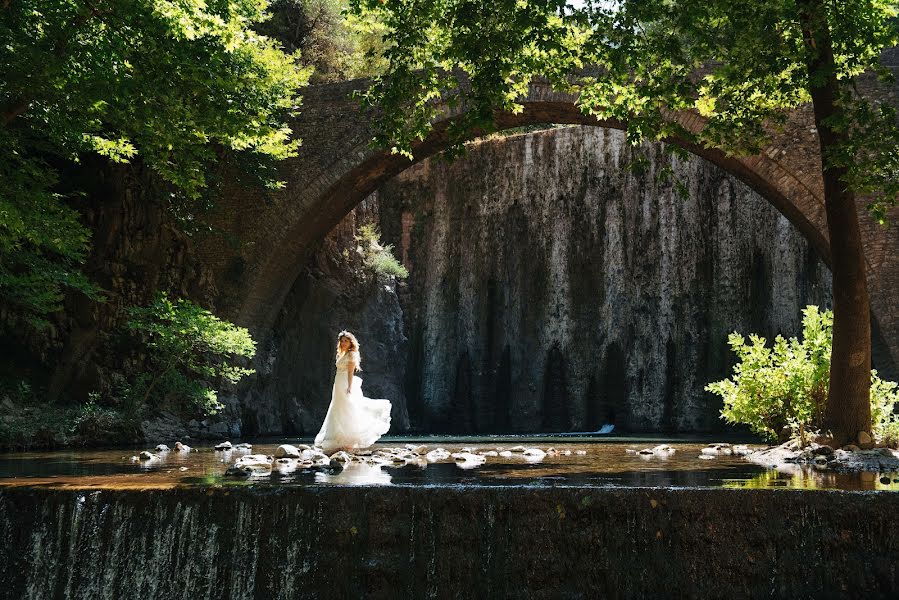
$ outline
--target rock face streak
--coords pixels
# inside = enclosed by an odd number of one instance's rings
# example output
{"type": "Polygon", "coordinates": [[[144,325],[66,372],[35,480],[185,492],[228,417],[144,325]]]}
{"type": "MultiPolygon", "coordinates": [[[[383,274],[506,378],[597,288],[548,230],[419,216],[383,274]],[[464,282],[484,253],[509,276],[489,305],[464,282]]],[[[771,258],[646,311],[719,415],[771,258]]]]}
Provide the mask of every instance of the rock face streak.
{"type": "Polygon", "coordinates": [[[718,426],[716,399],[701,389],[708,381],[726,374],[731,364],[725,338],[730,331],[796,334],[805,303],[827,304],[830,297],[830,274],[789,222],[751,190],[699,158],[672,159],[658,145],[632,151],[621,132],[578,126],[472,145],[468,157],[450,165],[433,160],[407,170],[379,192],[382,226],[410,269],[409,293],[404,304],[411,349],[408,394],[412,419],[427,429],[474,431],[594,430],[605,421],[636,430],[702,431],[718,426]],[[674,190],[683,185],[685,198],[674,190]]]}
{"type": "MultiPolygon", "coordinates": [[[[667,155],[660,145],[631,149],[620,132],[589,127],[568,127],[470,144],[468,155],[451,164],[432,159],[411,168],[384,186],[367,204],[374,205],[383,234],[412,275],[398,290],[403,328],[398,328],[396,311],[369,311],[361,322],[377,319],[392,323],[369,342],[369,379],[376,385],[380,378],[404,377],[409,419],[414,430],[455,432],[595,430],[606,421],[631,430],[700,431],[720,428],[718,399],[702,390],[706,382],[727,375],[732,362],[725,338],[730,331],[796,335],[803,305],[830,303],[830,273],[797,231],[772,206],[741,183],[697,157],[681,159],[667,155]]],[[[325,305],[305,301],[329,282],[306,272],[293,288],[276,334],[287,341],[285,322],[314,327],[334,319],[325,305]]],[[[276,361],[303,364],[302,358],[282,342],[276,361]]],[[[328,398],[316,398],[318,412],[324,413],[328,398]]]]}

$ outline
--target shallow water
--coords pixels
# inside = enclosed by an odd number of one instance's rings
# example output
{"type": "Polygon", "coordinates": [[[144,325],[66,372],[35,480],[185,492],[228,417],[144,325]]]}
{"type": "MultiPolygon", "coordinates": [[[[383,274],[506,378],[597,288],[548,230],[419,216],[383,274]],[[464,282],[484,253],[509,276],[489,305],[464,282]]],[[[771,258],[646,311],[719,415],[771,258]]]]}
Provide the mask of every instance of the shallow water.
{"type": "MultiPolygon", "coordinates": [[[[244,480],[224,477],[225,469],[247,451],[214,451],[211,443],[197,444],[191,453],[162,453],[160,460],[143,462],[135,459],[139,449],[65,451],[0,454],[0,487],[13,486],[95,489],[154,489],[191,486],[301,485],[310,486],[402,485],[407,486],[500,486],[545,487],[561,486],[610,487],[792,488],[834,490],[868,490],[899,491],[899,473],[839,473],[794,465],[789,472],[770,469],[733,455],[700,460],[701,449],[713,440],[677,440],[654,438],[601,438],[586,436],[518,436],[440,437],[388,437],[371,449],[400,447],[408,443],[423,444],[430,450],[440,447],[454,453],[467,446],[482,450],[505,450],[517,445],[562,451],[570,450],[572,454],[548,455],[540,461],[529,460],[516,453],[510,457],[488,457],[485,463],[473,468],[462,468],[451,459],[430,464],[426,460],[393,468],[352,462],[344,467],[311,467],[289,472],[272,471],[272,475],[244,480]],[[646,456],[627,452],[651,447],[664,442],[675,448],[674,454],[646,456]]],[[[310,441],[296,438],[288,440],[267,440],[253,444],[252,454],[272,454],[280,443],[306,443],[310,441]]]]}

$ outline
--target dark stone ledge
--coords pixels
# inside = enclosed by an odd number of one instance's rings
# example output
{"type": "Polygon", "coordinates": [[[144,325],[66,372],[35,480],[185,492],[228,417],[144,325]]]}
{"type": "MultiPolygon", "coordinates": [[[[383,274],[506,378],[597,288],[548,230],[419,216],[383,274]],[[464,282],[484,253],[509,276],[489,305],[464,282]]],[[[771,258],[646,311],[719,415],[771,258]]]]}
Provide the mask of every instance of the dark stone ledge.
{"type": "Polygon", "coordinates": [[[301,488],[198,488],[146,491],[61,491],[20,488],[0,491],[0,598],[670,598],[895,598],[899,592],[899,543],[895,534],[899,493],[713,489],[465,487],[301,488]]]}

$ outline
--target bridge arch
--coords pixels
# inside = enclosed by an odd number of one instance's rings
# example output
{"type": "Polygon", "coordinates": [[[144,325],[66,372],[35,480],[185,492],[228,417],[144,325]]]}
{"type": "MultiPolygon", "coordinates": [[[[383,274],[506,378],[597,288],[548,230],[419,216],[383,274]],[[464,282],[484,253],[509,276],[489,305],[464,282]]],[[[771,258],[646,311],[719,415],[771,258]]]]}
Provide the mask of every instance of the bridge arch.
{"type": "MultiPolygon", "coordinates": [[[[435,123],[432,133],[414,148],[415,161],[371,147],[371,119],[350,95],[368,86],[368,80],[356,80],[307,88],[299,116],[291,123],[295,133],[303,140],[298,156],[285,162],[282,172],[287,187],[266,198],[260,191],[236,186],[225,195],[216,225],[241,243],[235,250],[226,250],[220,242],[208,242],[200,249],[205,264],[211,268],[219,294],[216,309],[261,335],[268,331],[311,250],[355,206],[385,182],[413,164],[443,151],[448,145],[446,131],[452,115],[435,123]]],[[[830,259],[817,137],[810,109],[803,107],[789,114],[786,126],[759,155],[746,157],[732,156],[679,139],[665,140],[704,158],[747,184],[780,211],[808,240],[828,264],[830,259]]],[[[891,370],[899,351],[899,259],[899,231],[880,228],[861,209],[875,324],[891,370]]],[[[586,116],[576,107],[576,96],[554,90],[548,83],[536,80],[531,83],[520,114],[498,113],[495,118],[499,130],[542,123],[572,124],[624,129],[624,123],[586,116]]],[[[702,117],[692,112],[674,116],[687,130],[696,131],[702,126],[702,117]]]]}

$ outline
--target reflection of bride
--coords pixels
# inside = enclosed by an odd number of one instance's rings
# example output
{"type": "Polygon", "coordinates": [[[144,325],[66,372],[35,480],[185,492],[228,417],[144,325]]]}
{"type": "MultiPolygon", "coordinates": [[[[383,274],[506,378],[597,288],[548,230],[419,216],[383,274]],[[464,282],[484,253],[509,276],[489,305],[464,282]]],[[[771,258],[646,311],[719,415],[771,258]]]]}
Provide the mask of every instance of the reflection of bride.
{"type": "Polygon", "coordinates": [[[391,475],[383,471],[380,466],[362,463],[353,462],[345,464],[340,472],[334,474],[322,472],[315,472],[315,483],[321,483],[343,485],[387,485],[391,484],[391,475]]]}
{"type": "Polygon", "coordinates": [[[347,331],[341,331],[338,336],[336,365],[337,369],[332,390],[332,399],[320,431],[315,438],[314,444],[329,453],[339,449],[360,449],[370,446],[389,430],[390,422],[391,402],[385,399],[369,399],[362,395],[361,386],[362,380],[353,373],[359,369],[361,361],[358,342],[355,336],[347,331]]]}

